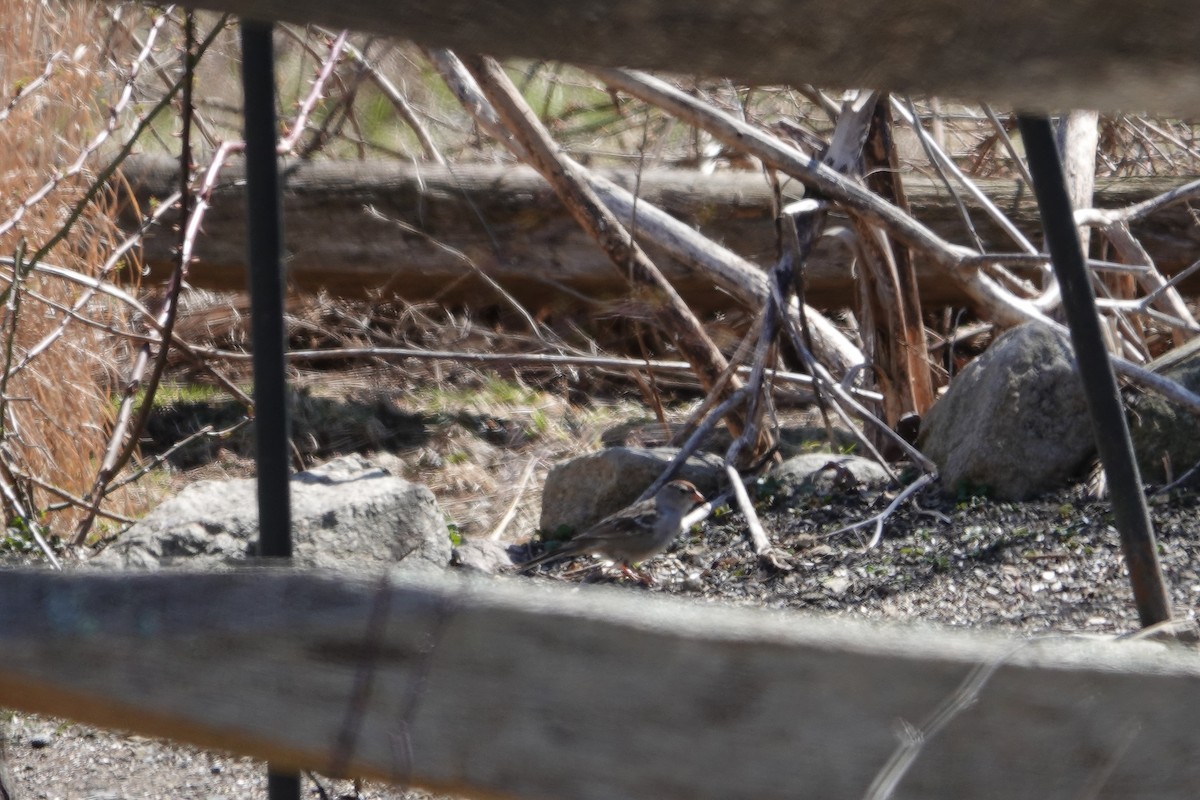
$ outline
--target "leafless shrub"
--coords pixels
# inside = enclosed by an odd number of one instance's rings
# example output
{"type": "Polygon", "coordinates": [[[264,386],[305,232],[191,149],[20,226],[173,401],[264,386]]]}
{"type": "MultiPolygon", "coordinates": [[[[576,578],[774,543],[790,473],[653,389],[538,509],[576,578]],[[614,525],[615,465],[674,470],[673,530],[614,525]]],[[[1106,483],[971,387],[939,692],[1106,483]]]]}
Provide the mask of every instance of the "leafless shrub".
{"type": "MultiPolygon", "coordinates": [[[[13,500],[27,513],[55,511],[44,518],[53,531],[68,528],[75,512],[62,493],[78,496],[86,490],[110,422],[110,396],[117,344],[103,332],[80,324],[66,324],[69,309],[83,298],[79,288],[36,272],[15,278],[12,257],[23,251],[25,264],[36,257],[87,275],[96,275],[114,245],[115,229],[110,220],[111,196],[104,191],[85,201],[95,167],[86,157],[113,101],[109,57],[95,33],[108,9],[94,4],[48,4],[27,0],[6,0],[0,7],[0,34],[6,43],[0,62],[0,91],[7,100],[0,116],[0,254],[11,257],[0,268],[0,283],[6,302],[0,329],[4,331],[7,377],[3,399],[3,453],[7,519],[20,513],[13,500]],[[47,249],[77,207],[80,215],[70,234],[47,249]]],[[[124,325],[125,311],[94,297],[80,310],[103,324],[124,325]]],[[[139,497],[127,492],[112,502],[115,513],[128,514],[139,509],[139,497]]]]}

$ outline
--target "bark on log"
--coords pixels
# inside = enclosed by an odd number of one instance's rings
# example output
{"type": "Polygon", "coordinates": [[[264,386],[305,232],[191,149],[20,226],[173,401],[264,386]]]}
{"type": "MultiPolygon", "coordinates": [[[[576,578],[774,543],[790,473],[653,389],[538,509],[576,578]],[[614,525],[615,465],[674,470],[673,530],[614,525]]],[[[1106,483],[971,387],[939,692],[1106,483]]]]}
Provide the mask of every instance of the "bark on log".
{"type": "MultiPolygon", "coordinates": [[[[327,290],[337,295],[358,296],[382,290],[416,301],[433,298],[479,303],[498,299],[446,245],[462,253],[532,308],[553,307],[573,301],[560,287],[598,298],[620,295],[625,289],[603,252],[582,233],[550,189],[532,170],[518,166],[418,167],[390,162],[289,162],[283,169],[287,265],[292,286],[304,291],[327,290]],[[382,220],[364,211],[368,205],[409,227],[382,220]]],[[[727,172],[708,175],[682,170],[653,170],[642,175],[641,195],[752,261],[770,265],[776,256],[769,187],[754,173],[727,172]]],[[[240,290],[245,287],[244,197],[241,165],[231,164],[212,200],[189,279],[200,288],[240,290]]],[[[1175,206],[1133,228],[1166,275],[1190,265],[1200,247],[1200,232],[1186,206],[1175,206]]],[[[819,245],[807,265],[806,301],[821,308],[850,306],[854,283],[844,247],[819,245]]],[[[904,181],[915,216],[950,240],[965,240],[948,196],[937,182],[908,175],[904,181]]],[[[143,210],[175,191],[177,163],[170,159],[137,156],[123,168],[137,204],[143,210]]],[[[646,250],[697,312],[729,308],[729,297],[713,291],[711,283],[652,246],[646,250]]],[[[1097,206],[1116,209],[1155,196],[1180,180],[1124,179],[1097,183],[1097,206]]],[[[1012,181],[981,181],[986,191],[1031,236],[1041,235],[1035,205],[1012,181]]],[[[926,306],[966,303],[963,294],[915,251],[922,303],[926,306]]],[[[169,274],[176,239],[168,224],[147,236],[144,253],[152,281],[169,274]]],[[[975,222],[990,247],[1012,251],[1006,238],[981,215],[975,222]]],[[[633,172],[612,170],[601,174],[632,191],[636,182],[633,172]]],[[[129,232],[139,223],[133,203],[126,203],[119,219],[129,232]]],[[[793,198],[802,193],[798,183],[791,184],[793,198]]]]}
{"type": "MultiPolygon", "coordinates": [[[[873,262],[875,269],[863,271],[863,308],[872,308],[868,318],[875,329],[863,339],[875,342],[875,352],[867,357],[875,366],[874,377],[884,395],[882,418],[892,430],[906,414],[924,415],[935,400],[923,316],[913,264],[913,249],[898,241],[892,241],[883,229],[871,225],[859,216],[853,220],[862,246],[864,266],[873,262]]],[[[863,155],[866,185],[893,205],[911,214],[894,139],[890,99],[883,93],[873,106],[870,132],[863,155]]],[[[875,433],[877,446],[887,446],[884,438],[875,433]]]]}

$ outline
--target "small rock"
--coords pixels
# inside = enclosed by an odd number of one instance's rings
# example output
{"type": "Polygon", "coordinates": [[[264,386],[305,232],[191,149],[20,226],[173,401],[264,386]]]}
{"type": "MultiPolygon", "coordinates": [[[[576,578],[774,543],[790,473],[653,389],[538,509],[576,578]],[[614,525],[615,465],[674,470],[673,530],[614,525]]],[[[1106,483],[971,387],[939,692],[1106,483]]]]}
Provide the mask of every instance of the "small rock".
{"type": "MultiPolygon", "coordinates": [[[[669,448],[643,449],[637,448],[613,447],[556,464],[549,472],[543,490],[540,530],[555,538],[563,538],[586,529],[606,516],[632,503],[662,473],[677,451],[669,448]]],[[[710,496],[720,485],[724,474],[720,457],[700,453],[687,459],[677,477],[690,481],[706,496],[710,496]]]]}
{"type": "Polygon", "coordinates": [[[823,587],[835,596],[839,596],[845,593],[851,584],[849,578],[842,576],[832,576],[826,578],[821,581],[823,587]]]}
{"type": "Polygon", "coordinates": [[[827,496],[864,487],[871,488],[881,488],[887,484],[889,477],[882,467],[874,461],[862,457],[824,452],[801,454],[788,459],[771,470],[767,479],[782,496],[791,497],[799,494],[827,496]]]}
{"type": "Polygon", "coordinates": [[[513,565],[514,561],[506,545],[490,540],[463,539],[460,545],[453,549],[450,562],[452,566],[483,574],[496,574],[513,565]]]}
{"type": "MultiPolygon", "coordinates": [[[[1127,417],[1141,475],[1144,480],[1161,484],[1178,478],[1200,460],[1200,420],[1194,414],[1156,394],[1134,387],[1125,392],[1129,410],[1127,417]]],[[[1148,365],[1150,370],[1173,380],[1192,392],[1200,391],[1200,337],[1165,354],[1148,365]]]]}

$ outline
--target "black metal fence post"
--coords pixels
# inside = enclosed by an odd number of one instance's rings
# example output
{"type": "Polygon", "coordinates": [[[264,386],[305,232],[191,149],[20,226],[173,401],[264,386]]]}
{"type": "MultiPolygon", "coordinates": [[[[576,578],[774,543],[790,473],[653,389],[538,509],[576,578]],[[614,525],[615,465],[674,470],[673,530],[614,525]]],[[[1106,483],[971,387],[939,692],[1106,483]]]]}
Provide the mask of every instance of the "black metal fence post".
{"type": "Polygon", "coordinates": [[[1045,231],[1046,240],[1060,287],[1077,363],[1084,387],[1099,455],[1107,476],[1113,510],[1142,626],[1168,621],[1173,613],[1160,568],[1152,526],[1115,376],[1107,355],[1070,200],[1050,121],[1044,116],[1020,116],[1019,123],[1045,231]]]}
{"type": "MultiPolygon", "coordinates": [[[[251,302],[258,504],[260,527],[260,556],[289,559],[292,553],[289,484],[289,425],[285,365],[285,338],[283,317],[282,218],[276,150],[274,67],[271,24],[245,20],[241,24],[245,138],[249,282],[251,302]]],[[[279,772],[269,766],[267,791],[270,800],[300,800],[300,775],[279,772]]]]}

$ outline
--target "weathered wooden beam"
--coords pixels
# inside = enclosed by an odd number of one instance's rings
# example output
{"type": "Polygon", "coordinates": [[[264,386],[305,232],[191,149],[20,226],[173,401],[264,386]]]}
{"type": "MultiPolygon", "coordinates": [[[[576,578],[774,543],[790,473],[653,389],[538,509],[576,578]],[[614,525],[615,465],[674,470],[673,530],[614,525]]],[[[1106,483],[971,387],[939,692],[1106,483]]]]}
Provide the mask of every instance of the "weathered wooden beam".
{"type": "Polygon", "coordinates": [[[1200,110],[1200,67],[1195,43],[1200,40],[1200,18],[1185,5],[1167,0],[1013,0],[985,3],[950,0],[759,0],[753,4],[728,0],[599,0],[566,4],[553,0],[507,0],[501,3],[478,0],[359,0],[331,3],[320,0],[202,0],[200,6],[254,18],[326,25],[395,35],[425,44],[491,54],[725,76],[762,84],[803,82],[832,87],[862,87],[925,92],[973,100],[979,98],[1029,108],[1145,109],[1193,114],[1200,110]]]}
{"type": "MultiPolygon", "coordinates": [[[[531,169],[493,166],[414,167],[393,161],[365,162],[292,162],[283,170],[287,265],[290,284],[302,290],[326,290],[338,295],[361,296],[384,288],[414,302],[435,298],[451,301],[497,302],[500,298],[471,271],[456,250],[532,308],[572,302],[561,286],[595,298],[625,295],[628,284],[595,244],[576,226],[548,186],[531,169]],[[388,219],[366,212],[368,205],[388,219]]],[[[775,259],[775,233],[769,189],[757,173],[725,172],[709,175],[683,170],[649,170],[638,180],[633,171],[604,171],[604,176],[629,189],[638,188],[644,198],[753,262],[768,266],[775,259]]],[[[205,218],[189,280],[201,288],[238,291],[245,286],[245,203],[240,164],[231,164],[205,218]]],[[[1172,274],[1190,265],[1200,247],[1200,229],[1182,204],[1151,217],[1135,229],[1164,273],[1172,274]]],[[[827,309],[851,306],[856,289],[847,251],[829,242],[817,248],[806,267],[806,300],[827,309]]],[[[909,174],[904,183],[915,216],[950,241],[968,241],[954,205],[940,182],[909,174]]],[[[177,161],[165,158],[130,158],[122,172],[141,209],[152,207],[177,188],[177,161]]],[[[652,246],[647,250],[689,303],[702,312],[729,307],[729,295],[715,290],[712,281],[652,246]]],[[[1040,224],[1032,197],[1011,180],[980,181],[988,195],[1032,238],[1040,237],[1040,224]]],[[[1108,208],[1132,204],[1180,184],[1180,179],[1099,181],[1096,205],[1108,208]]],[[[965,303],[966,297],[919,253],[915,254],[922,301],[927,306],[965,303]]],[[[165,225],[148,235],[143,253],[154,280],[167,276],[174,265],[176,238],[169,215],[165,225]]],[[[974,221],[989,247],[1012,252],[1017,249],[979,212],[974,221]]],[[[128,231],[141,222],[128,204],[119,219],[128,231]]],[[[791,190],[798,197],[802,187],[792,183],[791,190]]]]}
{"type": "Polygon", "coordinates": [[[1191,798],[1200,784],[1200,665],[1194,652],[1145,643],[1063,639],[1030,640],[944,629],[887,627],[806,615],[745,610],[597,588],[578,591],[527,580],[458,580],[454,575],[347,581],[330,575],[261,570],[213,574],[0,574],[1,705],[252,754],[279,766],[382,778],[464,795],[576,798],[665,798],[860,797],[911,735],[914,760],[894,796],[901,798],[1122,797],[1191,798]],[[943,728],[935,732],[930,720],[948,708],[943,728]]]}

